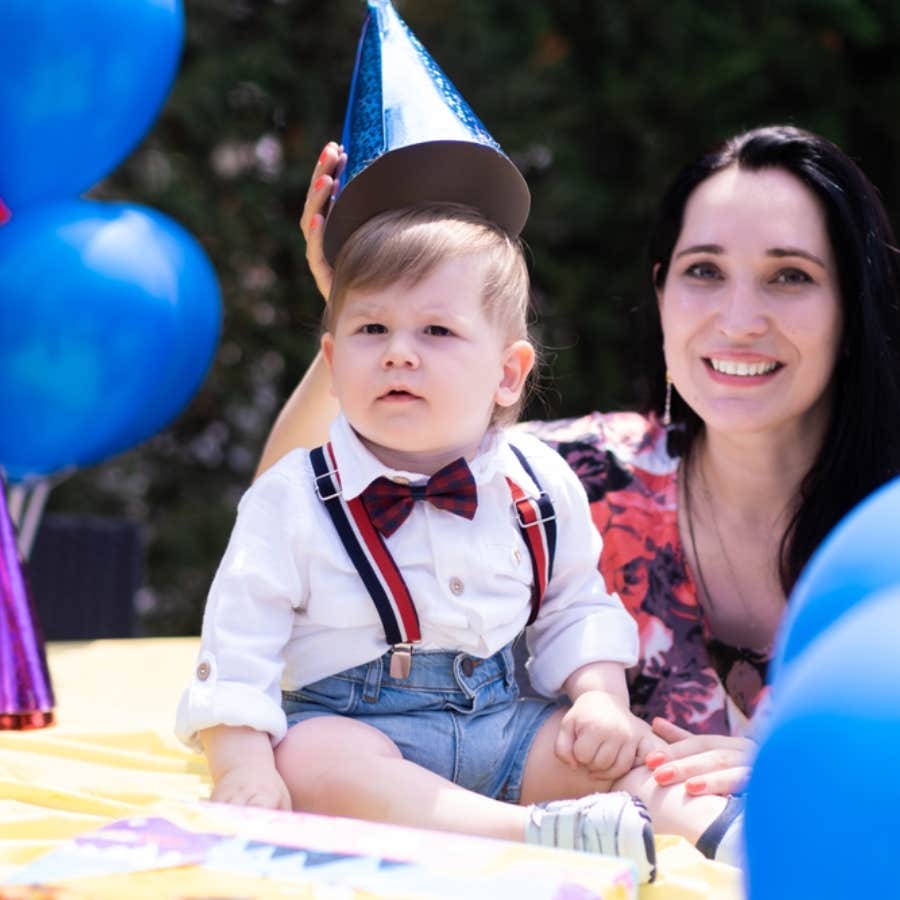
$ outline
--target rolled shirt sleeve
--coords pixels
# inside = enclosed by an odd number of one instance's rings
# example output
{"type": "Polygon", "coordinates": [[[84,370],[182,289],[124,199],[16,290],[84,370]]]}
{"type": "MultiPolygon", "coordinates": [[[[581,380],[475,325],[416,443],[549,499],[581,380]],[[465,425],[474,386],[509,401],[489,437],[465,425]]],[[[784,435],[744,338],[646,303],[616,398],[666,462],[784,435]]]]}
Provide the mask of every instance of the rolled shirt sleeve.
{"type": "Polygon", "coordinates": [[[191,683],[180,698],[176,719],[176,734],[185,744],[199,750],[198,731],[218,725],[245,726],[270,734],[275,744],[286,734],[286,719],[281,707],[281,680],[285,647],[291,636],[295,609],[304,604],[305,579],[293,549],[298,541],[296,518],[286,512],[297,508],[284,493],[292,490],[291,482],[273,471],[260,478],[242,497],[231,538],[211,586],[204,615],[200,649],[191,683]]]}

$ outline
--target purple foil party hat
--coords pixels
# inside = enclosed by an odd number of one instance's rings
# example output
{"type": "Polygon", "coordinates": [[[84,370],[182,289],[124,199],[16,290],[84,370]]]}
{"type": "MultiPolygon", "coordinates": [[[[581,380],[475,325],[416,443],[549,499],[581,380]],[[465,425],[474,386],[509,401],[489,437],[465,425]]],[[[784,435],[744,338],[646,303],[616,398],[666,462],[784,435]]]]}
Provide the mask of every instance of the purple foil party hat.
{"type": "Polygon", "coordinates": [[[324,235],[324,253],[332,265],[344,241],[359,226],[379,212],[427,202],[454,202],[472,206],[513,235],[518,235],[527,220],[531,200],[526,181],[430,55],[398,15],[389,0],[370,0],[359,43],[342,136],[347,162],[336,187],[333,205],[328,215],[324,235]]]}
{"type": "Polygon", "coordinates": [[[54,701],[39,623],[19,555],[15,533],[7,508],[3,483],[0,478],[0,729],[25,729],[43,727],[52,723],[54,701]]]}

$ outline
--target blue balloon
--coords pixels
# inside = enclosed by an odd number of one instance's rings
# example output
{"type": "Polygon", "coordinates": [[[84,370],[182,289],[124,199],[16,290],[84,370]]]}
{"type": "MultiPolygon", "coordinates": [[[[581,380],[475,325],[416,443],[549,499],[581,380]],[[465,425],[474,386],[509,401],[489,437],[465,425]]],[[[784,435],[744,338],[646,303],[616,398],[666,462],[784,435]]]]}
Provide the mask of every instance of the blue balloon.
{"type": "Polygon", "coordinates": [[[776,688],[783,671],[826,629],[872,592],[900,583],[900,478],[896,478],[875,492],[855,507],[832,531],[807,564],[790,597],[785,617],[779,630],[770,675],[776,688]]]}
{"type": "Polygon", "coordinates": [[[749,900],[782,900],[893,896],[897,875],[897,811],[900,807],[900,780],[895,772],[900,754],[900,660],[897,636],[900,631],[900,585],[868,597],[816,641],[785,673],[768,728],[756,758],[748,787],[745,827],[749,900]]]}
{"type": "Polygon", "coordinates": [[[155,119],[172,85],[180,57],[184,31],[182,0],[4,0],[0,5],[0,33],[4,38],[0,70],[0,197],[13,212],[43,201],[67,198],[81,193],[117,166],[135,147],[155,119]]]}
{"type": "Polygon", "coordinates": [[[136,444],[168,423],[193,396],[209,367],[219,339],[222,302],[215,273],[201,246],[180,226],[157,211],[126,204],[104,204],[77,200],[37,208],[17,216],[0,233],[0,462],[12,481],[47,474],[68,467],[92,464],[136,444]]]}

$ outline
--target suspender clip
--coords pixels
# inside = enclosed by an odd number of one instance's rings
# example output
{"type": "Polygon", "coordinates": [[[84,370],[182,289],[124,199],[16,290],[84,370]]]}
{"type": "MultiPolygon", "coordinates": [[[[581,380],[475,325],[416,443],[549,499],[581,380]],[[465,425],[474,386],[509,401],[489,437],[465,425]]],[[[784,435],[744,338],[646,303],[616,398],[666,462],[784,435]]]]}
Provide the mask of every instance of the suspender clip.
{"type": "Polygon", "coordinates": [[[537,498],[529,497],[524,499],[532,503],[536,503],[540,512],[540,516],[531,521],[526,521],[520,507],[522,500],[513,503],[516,518],[521,528],[528,528],[557,520],[555,510],[547,493],[542,490],[540,494],[537,498]]]}
{"type": "Polygon", "coordinates": [[[412,659],[412,652],[413,644],[408,642],[393,644],[390,665],[390,676],[401,681],[409,677],[411,671],[412,659]]]}
{"type": "Polygon", "coordinates": [[[342,492],[338,479],[334,477],[337,473],[335,469],[330,469],[323,474],[317,475],[314,479],[314,487],[316,495],[322,502],[326,502],[340,496],[342,492]],[[323,489],[331,489],[332,493],[325,495],[322,492],[323,489]]]}

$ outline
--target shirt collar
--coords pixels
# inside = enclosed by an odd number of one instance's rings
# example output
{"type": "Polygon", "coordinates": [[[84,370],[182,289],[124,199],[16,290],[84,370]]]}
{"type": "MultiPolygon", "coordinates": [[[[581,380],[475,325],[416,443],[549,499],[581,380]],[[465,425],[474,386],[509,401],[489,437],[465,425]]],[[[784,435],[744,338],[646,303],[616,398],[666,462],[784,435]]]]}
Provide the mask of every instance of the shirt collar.
{"type": "MultiPolygon", "coordinates": [[[[367,449],[341,412],[332,424],[329,435],[340,475],[343,496],[347,499],[353,499],[377,478],[404,479],[412,483],[426,481],[428,476],[418,472],[394,469],[384,464],[367,449]]],[[[468,462],[477,485],[486,484],[497,477],[510,477],[526,490],[532,487],[532,483],[509,448],[504,431],[498,428],[489,428],[474,459],[468,462]]]]}

